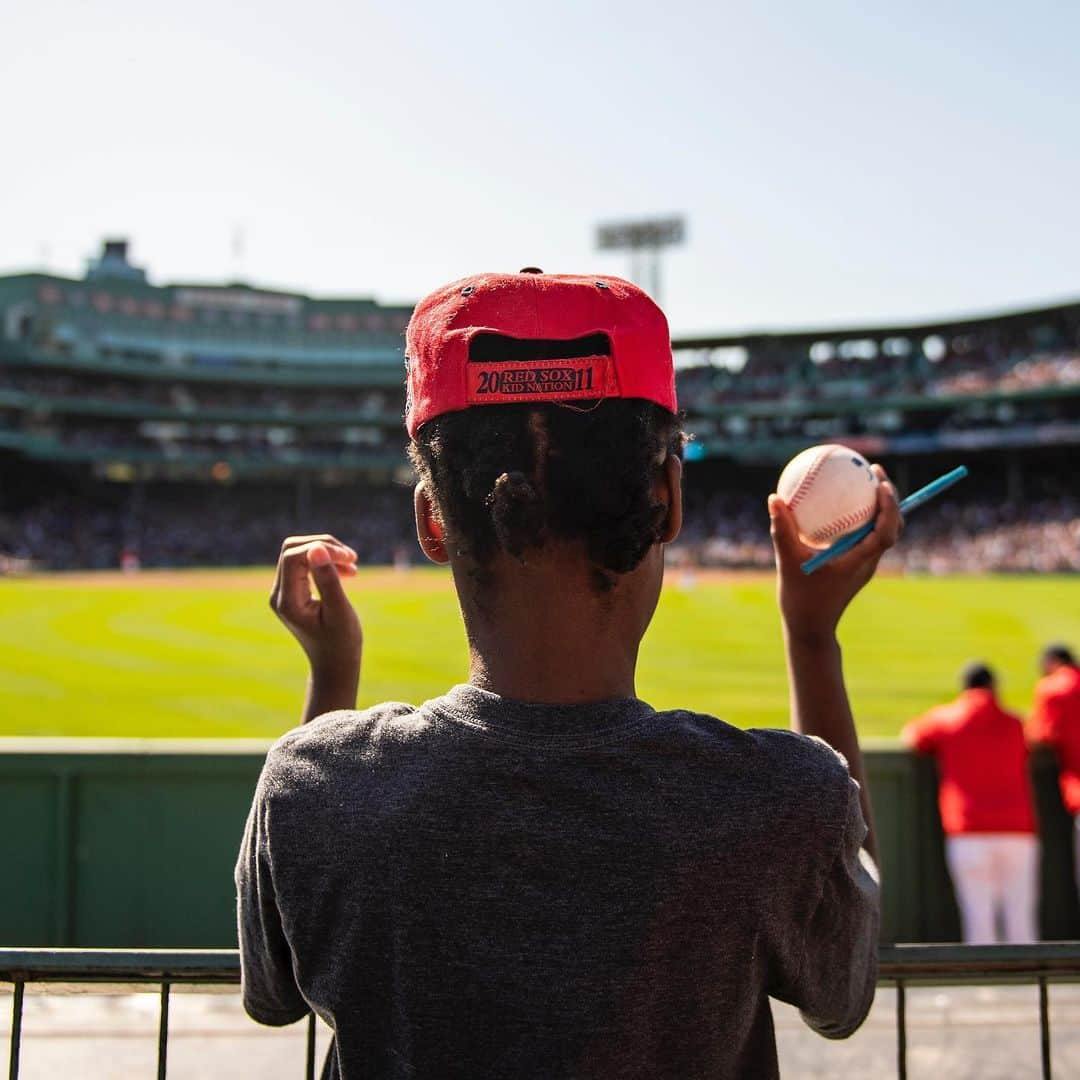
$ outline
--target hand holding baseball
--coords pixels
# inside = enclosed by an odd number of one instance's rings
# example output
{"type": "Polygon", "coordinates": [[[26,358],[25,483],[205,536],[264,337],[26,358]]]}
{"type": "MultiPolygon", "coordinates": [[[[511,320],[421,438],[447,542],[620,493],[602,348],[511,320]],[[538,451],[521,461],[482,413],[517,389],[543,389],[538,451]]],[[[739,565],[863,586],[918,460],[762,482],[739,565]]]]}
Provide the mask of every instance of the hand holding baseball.
{"type": "Polygon", "coordinates": [[[310,662],[313,676],[332,684],[345,686],[358,680],[362,639],[359,620],[342,586],[341,577],[356,575],[356,552],[335,537],[327,534],[287,537],[282,545],[270,601],[271,608],[300,643],[310,662]],[[312,593],[311,578],[319,591],[317,599],[312,593]]]}
{"type": "Polygon", "coordinates": [[[883,553],[896,543],[903,525],[895,489],[880,465],[873,465],[872,469],[879,482],[876,489],[876,519],[873,531],[855,547],[812,575],[803,575],[800,565],[816,553],[816,549],[807,545],[800,537],[795,518],[790,508],[778,494],[769,495],[768,504],[778,577],[778,599],[782,617],[789,635],[806,640],[829,640],[834,636],[840,617],[852,599],[872,577],[883,553]]]}

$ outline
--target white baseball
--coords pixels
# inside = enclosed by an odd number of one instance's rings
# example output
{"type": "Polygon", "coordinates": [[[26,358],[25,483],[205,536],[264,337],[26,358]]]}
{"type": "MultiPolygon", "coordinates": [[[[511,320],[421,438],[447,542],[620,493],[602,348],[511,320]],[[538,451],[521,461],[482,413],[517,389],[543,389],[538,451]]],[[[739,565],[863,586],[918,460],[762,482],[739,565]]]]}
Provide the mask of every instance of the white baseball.
{"type": "Polygon", "coordinates": [[[876,510],[878,479],[862,455],[842,445],[826,444],[809,448],[796,455],[783,470],[777,486],[777,493],[791,509],[802,538],[812,546],[825,547],[844,535],[872,520],[876,510]]]}

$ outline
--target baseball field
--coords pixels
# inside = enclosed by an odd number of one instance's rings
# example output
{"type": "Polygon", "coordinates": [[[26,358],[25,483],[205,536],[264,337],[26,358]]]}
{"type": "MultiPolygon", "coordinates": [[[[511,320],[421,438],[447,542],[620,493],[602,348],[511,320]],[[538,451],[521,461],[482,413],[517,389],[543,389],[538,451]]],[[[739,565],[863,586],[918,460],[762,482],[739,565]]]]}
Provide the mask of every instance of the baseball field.
{"type": "MultiPolygon", "coordinates": [[[[298,722],[306,668],[300,649],[272,614],[267,601],[272,569],[146,572],[127,578],[112,573],[45,576],[0,580],[0,736],[275,737],[298,722]]],[[[1019,711],[1028,709],[1038,647],[1058,638],[1080,645],[1080,577],[891,578],[882,576],[855,602],[842,627],[846,672],[859,727],[864,735],[895,735],[904,721],[952,693],[958,668],[966,659],[983,658],[1000,671],[1004,701],[1019,711]]],[[[638,692],[657,707],[688,707],[713,713],[742,726],[786,724],[787,704],[779,629],[770,576],[714,574],[687,583],[671,575],[642,652],[638,692]]],[[[467,676],[464,636],[449,576],[437,569],[404,571],[365,569],[348,586],[364,625],[365,645],[360,705],[381,700],[422,701],[467,676]]]]}

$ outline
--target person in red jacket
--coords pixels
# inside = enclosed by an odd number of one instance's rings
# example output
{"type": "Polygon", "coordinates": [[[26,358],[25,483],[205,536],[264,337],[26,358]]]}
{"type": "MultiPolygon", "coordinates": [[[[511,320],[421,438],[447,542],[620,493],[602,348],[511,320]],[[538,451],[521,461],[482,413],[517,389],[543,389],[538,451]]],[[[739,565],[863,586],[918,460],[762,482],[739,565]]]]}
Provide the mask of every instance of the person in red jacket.
{"type": "Polygon", "coordinates": [[[1059,766],[1059,781],[1063,804],[1074,819],[1075,864],[1078,888],[1080,888],[1080,670],[1070,649],[1061,643],[1046,647],[1040,657],[1041,678],[1035,688],[1033,708],[1026,729],[1029,743],[1049,745],[1056,754],[1059,766]]]}
{"type": "Polygon", "coordinates": [[[1002,709],[996,695],[994,673],[982,662],[967,665],[961,675],[963,691],[954,701],[934,709],[905,727],[902,737],[915,751],[935,756],[940,774],[939,807],[946,838],[947,860],[961,915],[965,943],[1023,943],[1037,940],[1037,884],[1038,848],[1027,763],[1027,750],[1021,718],[1002,709]],[[1003,936],[996,931],[999,917],[1003,936]]]}

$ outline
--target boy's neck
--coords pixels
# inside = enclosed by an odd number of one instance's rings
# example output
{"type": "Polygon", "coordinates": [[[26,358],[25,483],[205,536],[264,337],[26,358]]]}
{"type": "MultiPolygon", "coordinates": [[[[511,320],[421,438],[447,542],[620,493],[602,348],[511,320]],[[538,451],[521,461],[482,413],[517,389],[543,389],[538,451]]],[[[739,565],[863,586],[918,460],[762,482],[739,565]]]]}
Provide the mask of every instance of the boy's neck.
{"type": "Polygon", "coordinates": [[[655,608],[662,566],[650,558],[631,574],[620,575],[614,588],[603,593],[595,588],[590,566],[579,558],[565,558],[558,554],[521,562],[501,558],[489,584],[479,586],[472,576],[454,569],[470,647],[470,683],[505,698],[538,703],[571,705],[635,696],[635,671],[640,640],[655,608]]]}
{"type": "Polygon", "coordinates": [[[601,661],[591,664],[580,664],[582,650],[579,642],[568,639],[560,648],[547,650],[538,662],[520,655],[492,658],[475,651],[471,655],[470,684],[509,699],[539,704],[562,705],[579,705],[619,698],[636,698],[633,666],[622,670],[601,661]]]}

